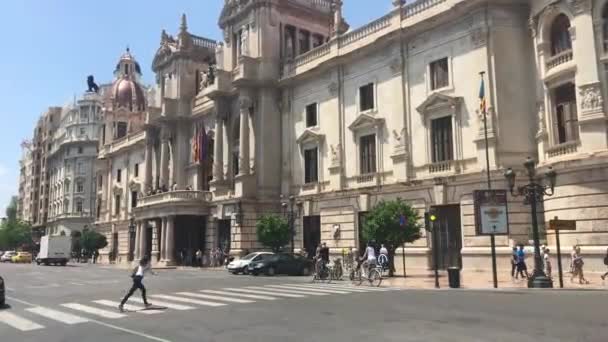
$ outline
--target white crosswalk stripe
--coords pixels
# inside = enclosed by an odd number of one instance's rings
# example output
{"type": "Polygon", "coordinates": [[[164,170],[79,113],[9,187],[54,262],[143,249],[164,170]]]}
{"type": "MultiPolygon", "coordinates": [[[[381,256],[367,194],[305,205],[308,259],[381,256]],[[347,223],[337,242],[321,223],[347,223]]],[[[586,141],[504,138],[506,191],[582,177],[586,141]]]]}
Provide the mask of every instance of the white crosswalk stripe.
{"type": "MultiPolygon", "coordinates": [[[[145,307],[128,304],[124,304],[123,308],[128,311],[134,311],[143,314],[157,314],[162,312],[163,311],[155,310],[147,310],[145,307]]],[[[118,308],[120,302],[108,300],[97,300],[92,302],[98,304],[115,308],[118,308]]]]}
{"type": "Polygon", "coordinates": [[[352,292],[342,290],[324,289],[305,287],[303,287],[295,285],[267,285],[267,287],[282,289],[302,291],[308,291],[326,294],[351,294],[352,292]]]}
{"type": "Polygon", "coordinates": [[[226,297],[220,296],[203,294],[188,292],[178,292],[180,293],[176,293],[176,294],[189,297],[193,297],[207,299],[222,301],[234,303],[239,303],[244,304],[249,303],[253,303],[256,301],[243,299],[226,297]]]}
{"type": "Polygon", "coordinates": [[[60,305],[71,309],[80,311],[105,318],[112,319],[116,319],[126,317],[126,315],[101,309],[96,308],[94,307],[76,303],[66,303],[60,305]]]}
{"type": "Polygon", "coordinates": [[[12,327],[21,331],[30,331],[34,330],[43,329],[44,326],[36,323],[24,318],[9,312],[5,311],[0,311],[0,322],[8,325],[12,327]]]}
{"type": "Polygon", "coordinates": [[[267,289],[265,290],[258,290],[246,288],[225,288],[225,290],[228,290],[238,292],[253,293],[251,294],[267,295],[279,297],[298,298],[302,298],[306,297],[306,296],[295,294],[280,293],[271,291],[267,289]]]}
{"type": "Polygon", "coordinates": [[[214,294],[233,296],[245,298],[247,298],[265,300],[276,300],[279,298],[269,296],[238,293],[224,291],[212,290],[200,290],[200,292],[214,294]]]}
{"type": "Polygon", "coordinates": [[[301,290],[287,289],[271,288],[259,286],[251,286],[247,288],[257,289],[268,290],[272,291],[276,294],[277,293],[283,293],[292,294],[318,296],[325,296],[329,294],[310,291],[303,291],[301,290]]]}
{"type": "Polygon", "coordinates": [[[348,291],[354,293],[362,293],[373,292],[371,291],[360,288],[357,288],[345,286],[331,286],[327,285],[305,284],[282,284],[288,286],[289,286],[293,285],[301,287],[305,287],[313,289],[324,289],[331,290],[348,291]]]}
{"type": "MultiPolygon", "coordinates": [[[[151,302],[153,306],[165,307],[171,309],[181,311],[191,310],[195,309],[195,307],[178,304],[163,301],[153,300],[155,301],[151,301],[151,302]]],[[[143,300],[140,298],[130,298],[129,301],[134,301],[139,303],[143,303],[143,300]]]]}
{"type": "Polygon", "coordinates": [[[53,320],[70,325],[82,323],[89,322],[89,320],[85,318],[71,314],[56,310],[44,307],[36,307],[32,308],[29,308],[25,310],[52,320],[53,320]]]}
{"type": "Polygon", "coordinates": [[[222,303],[205,301],[192,299],[190,298],[186,298],[168,295],[162,295],[158,294],[160,295],[152,295],[149,297],[156,298],[160,298],[162,299],[185,303],[198,305],[215,307],[228,305],[224,303],[222,303]]]}
{"type": "Polygon", "coordinates": [[[379,287],[372,287],[367,285],[367,284],[360,286],[343,285],[333,284],[305,284],[303,285],[312,286],[316,286],[320,288],[330,287],[331,288],[341,288],[347,290],[351,290],[356,291],[356,290],[368,292],[382,292],[396,290],[395,288],[379,287]]]}
{"type": "Polygon", "coordinates": [[[274,285],[265,285],[264,288],[268,290],[283,292],[289,293],[293,293],[306,295],[317,296],[325,296],[330,294],[328,293],[323,293],[320,291],[316,291],[312,289],[305,289],[307,288],[302,289],[294,288],[290,286],[274,285]]]}

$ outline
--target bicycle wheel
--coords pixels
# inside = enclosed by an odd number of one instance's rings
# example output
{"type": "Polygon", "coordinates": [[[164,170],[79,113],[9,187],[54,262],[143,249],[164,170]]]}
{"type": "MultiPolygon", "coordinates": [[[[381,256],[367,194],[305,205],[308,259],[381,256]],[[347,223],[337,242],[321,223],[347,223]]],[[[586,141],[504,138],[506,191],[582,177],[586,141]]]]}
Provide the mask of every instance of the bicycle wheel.
{"type": "Polygon", "coordinates": [[[376,269],[374,269],[370,271],[369,280],[370,286],[379,287],[382,281],[382,276],[378,270],[376,269]]]}
{"type": "Polygon", "coordinates": [[[320,278],[319,280],[324,283],[329,283],[331,280],[332,275],[333,271],[330,269],[326,267],[320,272],[319,277],[320,278]]]}
{"type": "Polygon", "coordinates": [[[351,273],[351,280],[352,284],[357,286],[361,285],[361,284],[363,280],[361,272],[361,270],[356,270],[351,273]]]}

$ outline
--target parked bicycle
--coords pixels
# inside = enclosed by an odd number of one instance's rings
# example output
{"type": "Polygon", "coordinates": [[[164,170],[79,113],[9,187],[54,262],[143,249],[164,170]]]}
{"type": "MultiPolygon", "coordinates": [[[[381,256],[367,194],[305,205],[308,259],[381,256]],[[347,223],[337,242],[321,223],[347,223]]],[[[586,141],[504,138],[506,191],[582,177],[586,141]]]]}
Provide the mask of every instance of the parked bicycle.
{"type": "Polygon", "coordinates": [[[326,282],[329,283],[332,279],[332,269],[321,260],[317,260],[315,264],[315,271],[313,275],[312,280],[313,283],[318,281],[322,282],[326,282]]]}
{"type": "Polygon", "coordinates": [[[332,267],[330,267],[330,272],[331,280],[342,280],[343,273],[342,262],[340,258],[335,258],[334,262],[332,267]]]}
{"type": "Polygon", "coordinates": [[[375,267],[368,271],[368,267],[362,267],[367,266],[367,262],[358,261],[357,266],[351,273],[349,278],[354,285],[358,286],[362,284],[363,280],[367,280],[369,285],[372,286],[379,287],[383,279],[382,276],[382,266],[376,265],[375,267]]]}

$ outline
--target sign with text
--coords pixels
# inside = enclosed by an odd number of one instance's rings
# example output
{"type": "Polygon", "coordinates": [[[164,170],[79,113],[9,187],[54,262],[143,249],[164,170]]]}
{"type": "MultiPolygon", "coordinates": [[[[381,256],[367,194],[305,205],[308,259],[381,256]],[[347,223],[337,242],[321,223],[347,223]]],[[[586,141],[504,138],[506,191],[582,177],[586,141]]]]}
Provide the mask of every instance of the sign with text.
{"type": "Polygon", "coordinates": [[[473,192],[475,213],[476,230],[478,235],[505,235],[509,233],[507,202],[507,194],[506,190],[477,190],[473,192]]]}
{"type": "Polygon", "coordinates": [[[553,219],[555,220],[550,220],[549,229],[552,230],[576,230],[576,221],[572,220],[565,220],[553,219]]]}

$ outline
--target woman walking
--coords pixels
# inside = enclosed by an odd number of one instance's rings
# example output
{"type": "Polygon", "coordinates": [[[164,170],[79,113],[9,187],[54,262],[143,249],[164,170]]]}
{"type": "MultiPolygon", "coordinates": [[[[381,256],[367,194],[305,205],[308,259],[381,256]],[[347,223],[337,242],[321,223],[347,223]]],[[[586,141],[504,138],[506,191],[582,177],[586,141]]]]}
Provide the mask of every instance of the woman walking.
{"type": "Polygon", "coordinates": [[[156,274],[152,270],[147,257],[145,257],[140,260],[139,265],[133,271],[131,275],[133,282],[132,286],[128,293],[123,299],[120,304],[118,308],[120,312],[124,312],[124,305],[132,294],[138,289],[140,289],[143,301],[146,308],[148,308],[152,305],[147,301],[145,286],[143,284],[143,280],[145,273],[149,272],[155,275],[156,274]]]}
{"type": "MultiPolygon", "coordinates": [[[[604,260],[604,265],[608,266],[608,250],[607,248],[606,255],[606,257],[605,255],[603,262],[604,260]]],[[[608,272],[607,272],[601,276],[602,280],[606,280],[604,279],[608,276],[608,272]]]]}
{"type": "Polygon", "coordinates": [[[580,285],[581,284],[589,284],[589,280],[588,282],[584,277],[583,266],[584,264],[582,256],[580,247],[577,246],[573,254],[573,258],[572,262],[573,266],[573,271],[571,279],[572,283],[577,276],[578,276],[580,285]]]}

